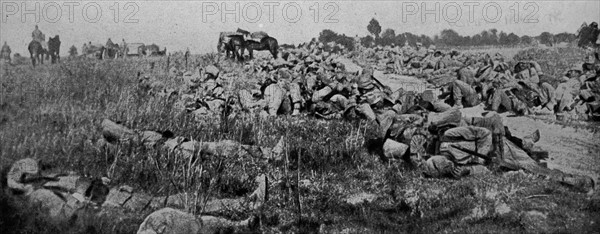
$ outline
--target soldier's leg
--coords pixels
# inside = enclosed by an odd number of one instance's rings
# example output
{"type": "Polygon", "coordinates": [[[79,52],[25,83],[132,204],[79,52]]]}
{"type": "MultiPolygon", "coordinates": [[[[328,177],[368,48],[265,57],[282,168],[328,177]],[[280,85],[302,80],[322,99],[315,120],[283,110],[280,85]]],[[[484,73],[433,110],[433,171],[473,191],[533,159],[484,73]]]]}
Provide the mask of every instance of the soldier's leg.
{"type": "Polygon", "coordinates": [[[313,93],[312,100],[313,103],[320,102],[318,101],[323,101],[323,100],[327,95],[332,94],[330,93],[334,90],[331,87],[327,86],[313,93]]]}
{"type": "Polygon", "coordinates": [[[508,111],[512,110],[513,104],[512,106],[512,102],[510,98],[506,92],[508,92],[506,90],[498,89],[494,92],[494,93],[492,97],[492,103],[491,110],[498,112],[500,109],[500,107],[504,107],[508,111]]]}
{"type": "Polygon", "coordinates": [[[293,106],[293,110],[292,115],[298,115],[300,111],[302,100],[301,92],[300,87],[297,83],[292,83],[290,86],[290,96],[293,106]]]}
{"type": "Polygon", "coordinates": [[[368,103],[364,103],[356,106],[356,110],[357,112],[362,114],[363,115],[369,120],[371,121],[376,120],[376,116],[370,105],[368,103]]]}
{"type": "Polygon", "coordinates": [[[342,110],[345,110],[347,106],[349,101],[348,100],[345,96],[338,94],[334,95],[328,100],[332,103],[337,107],[342,110]]]}
{"type": "MultiPolygon", "coordinates": [[[[468,126],[466,127],[458,127],[450,129],[445,132],[442,140],[445,141],[455,142],[458,141],[464,141],[475,142],[475,151],[480,154],[484,155],[488,155],[492,149],[493,143],[492,135],[490,130],[480,127],[468,126]]],[[[456,157],[457,161],[463,161],[467,158],[460,158],[456,157]]],[[[453,148],[448,151],[452,152],[453,148]]],[[[470,160],[464,161],[469,162],[470,160]]]]}
{"type": "Polygon", "coordinates": [[[250,91],[246,90],[240,90],[238,93],[239,101],[242,108],[246,110],[249,110],[255,107],[256,107],[257,102],[255,101],[250,91]]]}
{"type": "Polygon", "coordinates": [[[437,100],[432,102],[433,110],[436,112],[444,112],[452,108],[450,105],[442,101],[437,100]]]}
{"type": "Polygon", "coordinates": [[[265,89],[264,94],[265,99],[267,103],[268,112],[270,116],[274,116],[277,115],[277,111],[278,111],[283,100],[283,92],[279,85],[275,84],[271,84],[265,89]]]}
{"type": "Polygon", "coordinates": [[[551,110],[554,110],[554,107],[556,103],[555,98],[554,99],[556,90],[549,84],[545,82],[541,84],[540,89],[540,101],[541,99],[543,105],[551,110]]]}
{"type": "Polygon", "coordinates": [[[572,95],[573,91],[567,84],[564,83],[560,83],[555,90],[554,97],[554,99],[558,104],[557,112],[561,112],[565,110],[566,107],[571,105],[574,99],[574,96],[572,95]]]}
{"type": "Polygon", "coordinates": [[[463,81],[459,80],[455,80],[452,84],[452,91],[456,107],[457,106],[463,106],[463,100],[467,100],[470,102],[464,104],[470,105],[470,106],[474,105],[473,101],[470,99],[472,99],[471,95],[475,95],[475,90],[469,85],[463,81]]]}
{"type": "Polygon", "coordinates": [[[201,230],[205,230],[213,228],[217,229],[221,228],[240,227],[247,227],[251,225],[251,218],[245,220],[239,221],[234,221],[227,219],[213,216],[203,215],[199,217],[203,226],[205,227],[201,230]]]}
{"type": "Polygon", "coordinates": [[[503,124],[501,116],[496,113],[491,112],[494,113],[482,118],[476,117],[471,120],[472,122],[471,124],[478,127],[484,127],[492,132],[492,140],[493,144],[492,151],[494,153],[493,157],[502,157],[503,151],[503,143],[502,143],[505,133],[505,128],[503,124]]]}

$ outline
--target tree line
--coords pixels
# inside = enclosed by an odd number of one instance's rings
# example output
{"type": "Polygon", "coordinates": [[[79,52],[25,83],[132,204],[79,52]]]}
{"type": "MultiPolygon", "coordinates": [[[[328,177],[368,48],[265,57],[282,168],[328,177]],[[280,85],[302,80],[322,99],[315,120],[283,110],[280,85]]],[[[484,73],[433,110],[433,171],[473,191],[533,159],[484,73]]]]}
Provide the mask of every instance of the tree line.
{"type": "Polygon", "coordinates": [[[438,34],[432,37],[423,34],[418,35],[407,32],[397,34],[394,30],[389,28],[382,31],[382,29],[378,21],[373,18],[368,24],[367,29],[370,34],[364,37],[350,37],[343,34],[339,34],[329,29],[323,30],[320,34],[318,40],[323,43],[334,42],[343,45],[351,50],[356,39],[360,40],[360,44],[365,47],[382,46],[389,46],[393,45],[402,46],[407,42],[413,46],[418,42],[422,43],[425,47],[433,44],[440,46],[505,46],[528,45],[538,43],[550,46],[563,42],[570,43],[574,42],[578,39],[576,34],[566,32],[555,34],[544,32],[536,36],[523,35],[519,36],[513,33],[509,33],[493,29],[485,30],[477,34],[470,36],[464,36],[451,29],[447,29],[443,30],[438,34]]]}

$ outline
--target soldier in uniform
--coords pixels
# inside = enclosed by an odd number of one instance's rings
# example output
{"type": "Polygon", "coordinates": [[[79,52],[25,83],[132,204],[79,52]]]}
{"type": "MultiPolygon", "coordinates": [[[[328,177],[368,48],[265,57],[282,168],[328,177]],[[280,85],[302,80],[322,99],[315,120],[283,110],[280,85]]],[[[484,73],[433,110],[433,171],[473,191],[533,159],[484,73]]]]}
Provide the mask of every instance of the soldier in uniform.
{"type": "Polygon", "coordinates": [[[40,29],[39,31],[38,25],[36,25],[34,30],[32,33],[32,39],[41,43],[42,47],[47,50],[47,45],[45,41],[45,33],[44,35],[40,29]]]}
{"type": "Polygon", "coordinates": [[[9,46],[8,46],[6,41],[5,41],[0,51],[0,59],[4,59],[10,62],[11,58],[10,56],[11,52],[11,50],[9,46]]]}

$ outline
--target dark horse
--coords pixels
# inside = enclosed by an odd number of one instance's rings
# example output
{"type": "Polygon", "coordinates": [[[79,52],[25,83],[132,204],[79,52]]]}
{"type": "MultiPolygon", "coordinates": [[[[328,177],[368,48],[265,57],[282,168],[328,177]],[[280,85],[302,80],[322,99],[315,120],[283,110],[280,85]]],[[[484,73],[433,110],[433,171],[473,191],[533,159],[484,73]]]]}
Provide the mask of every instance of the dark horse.
{"type": "Polygon", "coordinates": [[[119,45],[112,42],[113,41],[108,41],[106,45],[102,56],[104,58],[115,58],[115,59],[122,55],[122,50],[119,46],[119,45]]]}
{"type": "Polygon", "coordinates": [[[36,59],[41,64],[43,64],[43,57],[46,52],[43,48],[40,42],[36,41],[37,40],[33,40],[29,43],[28,47],[28,51],[29,51],[33,66],[35,67],[36,63],[36,59]]]}
{"type": "Polygon", "coordinates": [[[48,43],[48,49],[47,53],[51,58],[51,63],[55,63],[58,61],[60,61],[60,57],[59,55],[61,42],[58,35],[54,36],[56,37],[50,37],[48,43]]]}
{"type": "Polygon", "coordinates": [[[227,37],[231,38],[230,39],[228,43],[225,46],[226,53],[227,57],[229,56],[229,52],[233,52],[233,55],[239,60],[237,61],[242,61],[243,59],[244,49],[246,45],[246,42],[243,36],[244,35],[232,35],[227,37]]]}
{"type": "Polygon", "coordinates": [[[249,52],[250,59],[253,59],[253,51],[259,51],[268,50],[273,56],[276,60],[278,58],[277,53],[278,55],[278,48],[279,50],[278,42],[275,38],[271,37],[264,37],[258,42],[250,40],[246,42],[246,46],[245,47],[249,52]]]}

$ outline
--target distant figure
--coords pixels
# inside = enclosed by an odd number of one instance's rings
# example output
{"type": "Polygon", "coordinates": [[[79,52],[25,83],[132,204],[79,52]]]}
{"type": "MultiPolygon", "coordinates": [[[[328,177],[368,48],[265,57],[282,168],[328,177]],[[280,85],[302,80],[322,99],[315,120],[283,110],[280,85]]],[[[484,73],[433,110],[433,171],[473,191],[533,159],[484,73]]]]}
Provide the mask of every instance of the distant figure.
{"type": "Polygon", "coordinates": [[[186,68],[187,70],[188,62],[188,58],[190,55],[190,53],[189,46],[186,50],[185,55],[184,53],[185,63],[186,68]]]}
{"type": "Polygon", "coordinates": [[[113,43],[113,42],[109,37],[106,43],[103,57],[106,58],[116,58],[118,57],[120,52],[119,47],[117,44],[113,43]]]}
{"type": "Polygon", "coordinates": [[[113,46],[114,44],[110,38],[109,37],[106,43],[106,46],[109,47],[109,46],[113,46]]]}
{"type": "Polygon", "coordinates": [[[38,25],[36,25],[34,31],[32,32],[32,36],[33,40],[37,40],[35,41],[41,42],[45,41],[44,35],[41,31],[40,29],[39,31],[38,25]]]}
{"type": "Polygon", "coordinates": [[[5,41],[0,51],[0,59],[8,60],[10,63],[11,57],[10,58],[11,50],[9,46],[8,46],[6,41],[5,41]]]}
{"type": "Polygon", "coordinates": [[[128,49],[127,44],[124,39],[123,37],[122,42],[122,46],[121,44],[122,52],[121,52],[124,59],[126,57],[128,53],[128,49]]]}
{"type": "Polygon", "coordinates": [[[85,55],[83,56],[87,55],[88,51],[88,47],[86,43],[84,43],[82,47],[82,55],[85,55]]]}
{"type": "Polygon", "coordinates": [[[32,39],[35,41],[40,42],[40,45],[41,43],[43,49],[47,50],[48,49],[47,44],[45,41],[45,33],[44,35],[40,29],[39,31],[38,25],[36,25],[34,30],[32,33],[32,39]]]}

